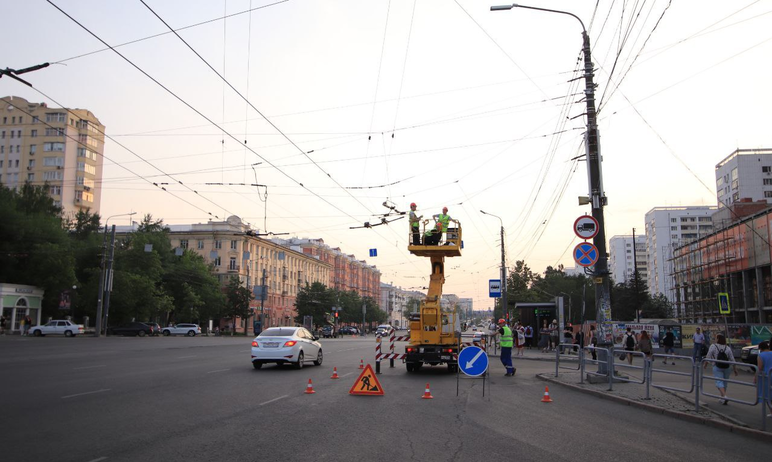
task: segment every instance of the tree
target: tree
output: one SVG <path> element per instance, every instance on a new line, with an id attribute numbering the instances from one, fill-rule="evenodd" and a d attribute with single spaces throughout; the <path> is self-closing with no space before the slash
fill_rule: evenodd
<path id="1" fill-rule="evenodd" d="M 241 282 L 237 276 L 232 276 L 226 288 L 226 296 L 227 302 L 225 311 L 227 316 L 232 318 L 235 331 L 235 319 L 238 317 L 244 319 L 250 316 L 250 301 L 255 297 L 249 290 L 242 286 Z"/>
<path id="2" fill-rule="evenodd" d="M 646 318 L 655 319 L 663 319 L 671 317 L 672 313 L 672 305 L 665 295 L 661 294 L 657 294 L 652 297 L 648 297 L 648 299 L 643 305 L 641 316 Z"/>
<path id="3" fill-rule="evenodd" d="M 299 291 L 296 298 L 296 307 L 298 315 L 295 319 L 295 323 L 302 324 L 304 316 L 312 316 L 313 320 L 313 324 L 318 326 L 327 324 L 327 314 L 331 312 L 335 300 L 333 292 L 320 282 L 315 282 L 310 285 L 308 284 Z"/>
<path id="4" fill-rule="evenodd" d="M 638 314 L 642 309 L 650 297 L 646 285 L 642 282 L 639 272 L 635 271 L 630 279 L 622 283 L 618 283 L 612 287 L 611 299 L 612 303 L 612 315 L 613 319 L 623 321 L 632 321 L 638 319 Z"/>

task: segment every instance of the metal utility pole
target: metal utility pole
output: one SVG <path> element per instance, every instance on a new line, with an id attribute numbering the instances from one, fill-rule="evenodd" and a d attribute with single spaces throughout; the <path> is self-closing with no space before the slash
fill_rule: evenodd
<path id="1" fill-rule="evenodd" d="M 491 11 L 509 10 L 513 8 L 522 8 L 561 14 L 570 16 L 578 20 L 582 28 L 584 65 L 586 113 L 587 118 L 585 140 L 589 182 L 589 193 L 592 215 L 597 221 L 599 225 L 599 231 L 592 241 L 598 250 L 599 257 L 592 274 L 596 293 L 596 318 L 598 334 L 598 346 L 606 346 L 610 344 L 607 333 L 608 328 L 606 322 L 611 320 L 610 291 L 610 283 L 608 271 L 608 258 L 605 239 L 605 227 L 603 207 L 607 204 L 607 198 L 603 190 L 599 137 L 595 99 L 594 69 L 591 59 L 591 49 L 589 36 L 583 23 L 579 17 L 571 13 L 564 11 L 515 4 L 510 5 L 492 6 Z M 601 373 L 605 373 L 605 365 L 600 365 Z"/>
<path id="2" fill-rule="evenodd" d="M 484 211 L 480 210 L 481 213 L 492 216 L 500 220 L 501 257 L 501 282 L 502 296 L 501 301 L 503 309 L 503 312 L 507 320 L 509 320 L 508 312 L 509 314 L 507 299 L 507 275 L 505 259 L 505 253 L 504 230 L 502 218 Z"/>
<path id="3" fill-rule="evenodd" d="M 637 322 L 640 323 L 640 302 L 639 295 L 638 278 L 639 280 L 638 274 L 636 253 L 636 247 L 635 228 L 632 228 L 632 235 L 633 245 L 632 243 L 633 251 L 633 261 L 634 267 L 633 272 L 634 284 L 636 307 Z"/>
<path id="4" fill-rule="evenodd" d="M 112 290 L 113 280 L 113 268 L 115 245 L 115 236 L 116 226 L 112 224 L 111 233 L 111 237 L 110 252 L 105 280 L 104 312 L 104 324 L 105 334 L 106 336 L 109 323 L 109 311 L 110 295 Z"/>
<path id="5" fill-rule="evenodd" d="M 94 337 L 100 337 L 102 330 L 103 301 L 104 293 L 105 265 L 107 248 L 106 250 L 107 240 L 107 225 L 105 228 L 102 249 L 102 256 L 100 266 L 100 272 L 99 285 L 97 297 L 97 308 L 95 330 Z"/>
<path id="6" fill-rule="evenodd" d="M 260 318 L 260 326 L 261 332 L 264 328 L 264 303 L 266 296 L 267 289 L 266 284 L 266 268 L 263 268 L 262 272 L 261 285 L 261 295 Z"/>

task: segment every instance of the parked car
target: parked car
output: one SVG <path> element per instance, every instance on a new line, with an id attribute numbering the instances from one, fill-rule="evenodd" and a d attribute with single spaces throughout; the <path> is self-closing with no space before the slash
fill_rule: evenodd
<path id="1" fill-rule="evenodd" d="M 359 333 L 359 329 L 353 326 L 344 326 L 339 328 L 339 334 L 342 335 L 358 335 Z"/>
<path id="2" fill-rule="evenodd" d="M 323 338 L 333 338 L 337 336 L 337 335 L 334 330 L 334 326 L 329 325 L 325 325 L 327 326 L 322 327 L 321 332 Z"/>
<path id="3" fill-rule="evenodd" d="M 34 336 L 57 335 L 64 335 L 67 337 L 71 337 L 79 334 L 83 334 L 85 328 L 81 325 L 77 325 L 68 320 L 52 320 L 45 324 L 34 326 L 30 328 L 29 334 Z"/>
<path id="4" fill-rule="evenodd" d="M 151 327 L 153 331 L 152 335 L 157 336 L 161 334 L 161 328 L 159 324 L 154 322 L 147 322 L 143 323 L 146 324 Z"/>
<path id="5" fill-rule="evenodd" d="M 153 328 L 147 324 L 140 322 L 128 322 L 115 327 L 108 328 L 108 334 L 112 335 L 135 336 L 143 337 L 146 335 L 153 335 Z"/>
<path id="6" fill-rule="evenodd" d="M 758 345 L 745 346 L 747 347 L 742 348 L 741 353 L 741 360 L 748 364 L 757 365 L 757 360 L 759 352 Z"/>
<path id="7" fill-rule="evenodd" d="M 181 335 L 194 336 L 201 333 L 201 329 L 199 325 L 188 323 L 181 323 L 174 326 L 170 326 L 162 328 L 162 332 L 164 336 L 175 335 Z"/>
<path id="8" fill-rule="evenodd" d="M 254 369 L 260 369 L 264 363 L 276 363 L 278 367 L 289 362 L 299 369 L 307 362 L 312 360 L 314 365 L 320 366 L 323 361 L 322 345 L 318 341 L 318 337 L 314 336 L 306 329 L 302 327 L 272 327 L 263 331 L 252 341 L 251 354 L 251 359 Z"/>

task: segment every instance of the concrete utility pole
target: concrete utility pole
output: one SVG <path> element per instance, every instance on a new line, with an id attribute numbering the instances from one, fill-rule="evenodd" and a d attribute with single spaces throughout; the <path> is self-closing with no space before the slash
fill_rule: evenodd
<path id="1" fill-rule="evenodd" d="M 266 270 L 264 267 L 262 271 L 261 286 L 261 295 L 260 318 L 260 328 L 261 332 L 265 327 L 264 322 L 264 303 L 266 296 L 267 289 L 266 284 Z"/>
<path id="2" fill-rule="evenodd" d="M 108 224 L 110 219 L 113 218 L 123 216 L 134 216 L 137 212 L 128 213 L 109 216 L 105 221 L 103 242 L 102 249 L 102 257 L 100 267 L 100 272 L 99 287 L 97 297 L 97 311 L 95 327 L 95 337 L 99 337 L 101 335 L 103 324 L 103 314 L 105 290 L 106 264 Z"/>
<path id="3" fill-rule="evenodd" d="M 106 336 L 109 323 L 109 312 L 110 296 L 113 284 L 113 269 L 115 245 L 115 233 L 116 229 L 115 225 L 112 225 L 111 232 L 111 239 L 109 261 L 108 259 L 105 281 L 104 311 L 104 324 L 105 334 Z"/>
<path id="4" fill-rule="evenodd" d="M 606 249 L 604 215 L 603 208 L 607 203 L 607 199 L 603 190 L 599 136 L 595 103 L 595 85 L 593 81 L 594 71 L 591 56 L 590 38 L 583 23 L 579 17 L 571 13 L 564 11 L 515 4 L 510 5 L 492 6 L 491 11 L 509 10 L 513 8 L 522 8 L 568 15 L 578 20 L 582 27 L 584 66 L 585 90 L 587 129 L 585 135 L 585 142 L 589 181 L 589 193 L 592 215 L 598 221 L 599 229 L 592 242 L 598 249 L 599 258 L 594 266 L 592 275 L 596 291 L 596 318 L 598 334 L 598 346 L 608 346 L 611 342 L 608 333 L 608 327 L 605 323 L 611 320 L 610 291 L 610 283 L 608 271 L 608 257 Z M 605 365 L 600 365 L 601 372 L 605 374 Z M 598 360 L 605 361 L 602 357 Z"/>
<path id="5" fill-rule="evenodd" d="M 505 252 L 504 231 L 503 222 L 501 218 L 490 213 L 480 210 L 481 213 L 497 218 L 500 222 L 501 255 L 501 284 L 502 296 L 501 301 L 503 309 L 503 313 L 506 319 L 509 320 L 508 312 L 507 293 L 507 270 L 505 260 Z"/>

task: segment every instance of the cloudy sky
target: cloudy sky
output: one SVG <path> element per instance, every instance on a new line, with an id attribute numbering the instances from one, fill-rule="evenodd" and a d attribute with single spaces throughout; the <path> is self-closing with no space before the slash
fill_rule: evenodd
<path id="1" fill-rule="evenodd" d="M 134 211 L 174 224 L 199 223 L 237 215 L 260 231 L 319 238 L 381 268 L 382 281 L 413 289 L 428 285 L 429 262 L 407 253 L 407 219 L 371 229 L 350 229 L 390 211 L 381 204 L 388 201 L 404 212 L 413 201 L 426 218 L 446 206 L 463 227 L 465 254 L 447 262 L 445 292 L 474 298 L 475 309 L 489 308 L 488 279 L 497 278 L 500 261 L 499 219 L 479 213 L 481 209 L 502 218 L 508 265 L 523 258 L 535 272 L 560 264 L 572 268 L 573 220 L 590 210 L 577 205 L 577 196 L 587 194 L 586 164 L 583 159 L 584 106 L 581 73 L 581 24 L 569 16 L 522 9 L 490 12 L 491 3 L 474 0 L 359 1 L 156 0 L 109 2 L 90 0 L 30 0 L 5 4 L 0 67 L 19 68 L 50 61 L 53 66 L 24 76 L 35 88 L 0 78 L 0 93 L 58 106 L 90 109 L 107 128 L 102 199 L 103 217 Z M 643 232 L 644 214 L 655 206 L 715 205 L 714 165 L 737 149 L 772 148 L 772 98 L 769 87 L 772 64 L 772 3 L 760 1 L 532 1 L 532 6 L 569 11 L 581 18 L 591 37 L 599 113 L 608 236 Z"/>

